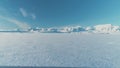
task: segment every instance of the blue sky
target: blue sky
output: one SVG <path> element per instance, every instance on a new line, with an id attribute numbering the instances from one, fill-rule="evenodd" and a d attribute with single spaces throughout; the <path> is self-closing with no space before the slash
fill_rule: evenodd
<path id="1" fill-rule="evenodd" d="M 0 27 L 3 28 L 18 28 L 35 27 L 53 27 L 70 26 L 80 25 L 83 26 L 90 26 L 100 24 L 107 24 L 109 23 L 115 25 L 120 25 L 120 0 L 0 0 Z"/>

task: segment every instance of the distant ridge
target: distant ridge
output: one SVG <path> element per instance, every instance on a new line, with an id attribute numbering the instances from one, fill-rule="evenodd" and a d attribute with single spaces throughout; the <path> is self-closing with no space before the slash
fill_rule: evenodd
<path id="1" fill-rule="evenodd" d="M 18 29 L 14 30 L 15 29 L 11 30 L 3 30 L 5 29 L 1 30 L 0 31 L 1 32 L 34 32 L 47 33 L 65 33 L 78 32 L 87 32 L 91 33 L 89 32 L 96 33 L 113 33 L 120 32 L 120 26 L 115 26 L 111 24 L 99 24 L 101 25 L 97 25 L 90 27 L 91 26 L 86 27 L 78 26 L 71 27 L 73 26 L 69 27 L 55 28 L 41 28 L 35 27 L 37 28 L 22 29 Z"/>

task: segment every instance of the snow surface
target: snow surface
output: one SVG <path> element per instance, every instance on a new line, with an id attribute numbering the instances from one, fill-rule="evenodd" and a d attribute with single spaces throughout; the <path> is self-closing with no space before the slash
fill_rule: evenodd
<path id="1" fill-rule="evenodd" d="M 85 33 L 0 33 L 0 66 L 41 66 L 39 67 L 44 66 L 70 67 L 91 67 L 108 68 L 120 68 L 120 39 L 120 34 L 103 34 Z"/>

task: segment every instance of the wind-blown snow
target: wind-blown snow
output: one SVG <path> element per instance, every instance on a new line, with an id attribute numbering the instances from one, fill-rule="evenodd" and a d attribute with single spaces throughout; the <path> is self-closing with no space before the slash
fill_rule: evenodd
<path id="1" fill-rule="evenodd" d="M 0 66 L 41 66 L 39 67 L 43 66 L 68 67 L 90 67 L 97 68 L 95 67 L 104 68 L 118 68 L 120 67 L 119 62 L 120 64 L 120 56 L 119 58 L 120 52 L 120 45 L 119 34 L 97 34 L 83 33 L 85 34 L 79 33 L 0 33 Z"/>

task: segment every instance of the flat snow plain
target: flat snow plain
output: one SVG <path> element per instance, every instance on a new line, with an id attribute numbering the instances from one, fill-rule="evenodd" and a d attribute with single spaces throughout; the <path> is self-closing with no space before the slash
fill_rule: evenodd
<path id="1" fill-rule="evenodd" d="M 83 33 L 0 33 L 0 66 L 38 66 L 42 67 L 41 66 L 66 67 L 94 67 L 111 68 L 119 68 L 120 66 L 120 34 L 101 34 Z"/>

